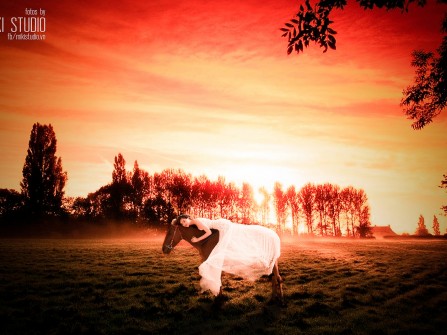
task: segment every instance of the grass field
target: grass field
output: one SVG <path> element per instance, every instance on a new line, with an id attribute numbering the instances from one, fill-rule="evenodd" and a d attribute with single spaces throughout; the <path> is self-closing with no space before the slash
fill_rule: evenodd
<path id="1" fill-rule="evenodd" d="M 271 286 L 267 277 L 253 283 L 227 275 L 223 276 L 224 292 L 228 300 L 220 307 L 213 303 L 213 296 L 198 293 L 199 276 L 197 269 L 200 261 L 197 251 L 183 242 L 168 257 L 161 254 L 161 237 L 148 236 L 142 238 L 114 239 L 0 239 L 0 334 L 248 334 L 447 334 L 447 241 L 398 241 L 298 240 L 283 242 L 280 269 L 285 280 L 284 289 L 287 305 L 283 307 L 269 303 Z"/>

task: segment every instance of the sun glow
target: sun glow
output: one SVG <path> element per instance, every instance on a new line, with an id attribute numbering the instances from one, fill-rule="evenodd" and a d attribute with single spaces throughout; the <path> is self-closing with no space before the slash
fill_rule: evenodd
<path id="1" fill-rule="evenodd" d="M 298 227 L 298 234 L 303 235 L 301 234 L 305 234 L 307 233 L 307 229 L 305 224 L 304 223 L 300 223 Z"/>
<path id="2" fill-rule="evenodd" d="M 285 192 L 286 188 L 292 185 L 296 187 L 301 187 L 305 182 L 301 175 L 299 170 L 292 169 L 285 166 L 280 166 L 273 164 L 268 164 L 266 161 L 266 164 L 240 163 L 236 163 L 233 165 L 221 165 L 222 173 L 226 177 L 228 181 L 233 181 L 239 184 L 246 182 L 252 186 L 254 192 L 257 193 L 261 187 L 264 187 L 267 191 L 271 193 L 276 182 L 279 182 L 282 186 Z M 262 195 L 259 195 L 258 200 L 262 200 Z"/>
<path id="3" fill-rule="evenodd" d="M 372 223 L 380 225 L 392 224 L 395 232 L 413 232 L 420 213 L 429 221 L 445 202 L 445 192 L 437 187 L 446 170 L 439 157 L 445 157 L 445 142 L 446 117 L 444 113 L 423 131 L 415 133 L 399 107 L 402 89 L 411 82 L 415 71 L 410 66 L 412 49 L 437 50 L 441 36 L 439 30 L 446 6 L 429 3 L 425 8 L 413 8 L 405 15 L 374 10 L 366 12 L 354 3 L 334 16 L 338 28 L 337 49 L 323 54 L 319 48 L 309 47 L 303 54 L 287 56 L 285 40 L 280 37 L 280 26 L 287 21 L 297 8 L 293 1 L 236 2 L 199 0 L 190 2 L 143 1 L 121 2 L 119 7 L 108 6 L 106 11 L 102 2 L 94 0 L 81 8 L 74 2 L 48 2 L 47 40 L 43 41 L 9 41 L 6 34 L 0 34 L 0 63 L 5 65 L 0 93 L 0 139 L 2 143 L 0 167 L 0 187 L 18 189 L 31 126 L 35 122 L 53 125 L 58 139 L 58 154 L 68 175 L 66 196 L 85 196 L 110 182 L 114 156 L 122 152 L 131 171 L 134 161 L 151 174 L 168 169 L 180 169 L 195 176 L 205 175 L 213 181 L 222 175 L 227 182 L 249 183 L 258 202 L 263 200 L 258 188 L 264 187 L 271 193 L 276 182 L 282 183 L 283 191 L 293 185 L 298 190 L 306 183 L 330 183 L 364 189 L 370 201 Z M 0 5 L 4 20 L 24 13 L 23 1 L 2 1 Z M 446 217 L 440 217 L 442 233 L 446 228 Z"/>

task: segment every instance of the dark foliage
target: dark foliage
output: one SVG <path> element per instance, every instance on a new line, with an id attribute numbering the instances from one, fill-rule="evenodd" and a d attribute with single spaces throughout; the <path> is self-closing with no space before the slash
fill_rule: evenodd
<path id="1" fill-rule="evenodd" d="M 443 175 L 444 180 L 441 180 L 441 185 L 438 187 L 443 188 L 447 190 L 447 175 Z M 440 208 L 443 210 L 445 216 L 446 214 L 447 216 L 447 205 L 445 205 Z"/>
<path id="2" fill-rule="evenodd" d="M 416 75 L 414 84 L 407 87 L 403 92 L 404 96 L 401 101 L 401 106 L 407 116 L 412 122 L 413 129 L 421 129 L 428 124 L 445 109 L 447 102 L 447 37 L 444 36 L 441 44 L 437 51 L 440 56 L 436 56 L 433 52 L 427 52 L 419 50 L 413 52 L 413 59 L 412 66 L 416 68 Z M 287 51 L 288 55 L 293 52 L 300 53 L 313 42 L 321 47 L 325 53 L 330 48 L 336 50 L 336 32 L 331 26 L 334 22 L 330 18 L 333 9 L 343 9 L 348 0 L 321 0 L 312 5 L 309 0 L 305 0 L 305 6 L 300 5 L 298 13 L 279 30 L 283 32 L 282 36 L 288 39 Z M 408 10 L 411 4 L 423 7 L 427 0 L 358 0 L 359 5 L 364 9 L 385 8 L 389 10 L 398 9 L 403 12 Z M 441 32 L 447 34 L 447 15 L 442 22 Z M 447 3 L 447 0 L 439 0 L 440 3 Z"/>
<path id="3" fill-rule="evenodd" d="M 55 133 L 51 125 L 42 125 L 36 122 L 33 126 L 30 136 L 29 145 L 23 169 L 23 179 L 21 183 L 21 191 L 25 201 L 25 209 L 29 216 L 35 218 L 40 218 L 46 216 L 58 216 L 63 214 L 62 201 L 64 194 L 64 189 L 67 178 L 67 173 L 63 171 L 61 158 L 56 156 L 57 142 Z"/>
<path id="4" fill-rule="evenodd" d="M 16 219 L 19 217 L 23 216 L 23 210 L 25 202 L 24 196 L 20 193 L 14 190 L 10 189 L 0 189 L 0 218 L 7 221 L 12 219 Z"/>
<path id="5" fill-rule="evenodd" d="M 421 50 L 414 51 L 412 55 L 413 59 L 412 66 L 416 68 L 416 74 L 414 84 L 408 87 L 403 91 L 404 97 L 401 102 L 401 105 L 404 109 L 405 114 L 413 121 L 412 127 L 419 130 L 428 124 L 445 109 L 447 102 L 447 37 L 444 37 L 443 41 L 438 51 L 440 57 L 436 57 L 432 52 L 425 52 Z M 444 21 L 445 26 L 447 23 L 447 15 Z M 447 33 L 445 29 L 443 33 Z"/>
<path id="6" fill-rule="evenodd" d="M 339 9 L 343 10 L 347 4 L 347 0 L 322 0 L 318 1 L 312 6 L 310 0 L 306 0 L 304 6 L 300 5 L 299 10 L 295 17 L 285 24 L 285 27 L 281 28 L 283 32 L 282 36 L 288 38 L 288 44 L 287 53 L 289 54 L 296 50 L 297 53 L 303 52 L 304 48 L 309 46 L 311 41 L 323 48 L 325 53 L 329 48 L 336 49 L 336 39 L 334 35 L 338 33 L 330 25 L 335 22 L 330 20 L 330 15 L 333 9 Z M 357 2 L 364 9 L 384 8 L 391 9 L 399 9 L 403 11 L 407 11 L 411 3 L 416 3 L 420 6 L 424 6 L 427 2 L 424 0 L 361 0 Z"/>
<path id="7" fill-rule="evenodd" d="M 105 223 L 128 223 L 147 226 L 158 226 L 166 224 L 180 213 L 188 213 L 196 217 L 225 217 L 237 223 L 276 226 L 279 233 L 284 233 L 289 210 L 292 215 L 292 229 L 294 234 L 299 232 L 300 217 L 306 221 L 307 231 L 309 235 L 336 236 L 344 235 L 366 237 L 370 225 L 369 216 L 369 207 L 364 191 L 349 187 L 341 190 L 339 186 L 330 184 L 319 185 L 307 184 L 298 191 L 291 187 L 283 192 L 281 183 L 276 183 L 274 192 L 270 195 L 263 187 L 259 190 L 265 199 L 259 204 L 255 201 L 252 185 L 243 182 L 241 189 L 220 175 L 215 182 L 204 175 L 195 177 L 181 170 L 167 169 L 152 175 L 141 169 L 135 160 L 133 172 L 127 172 L 125 159 L 121 153 L 115 156 L 111 182 L 84 197 L 65 198 L 63 189 L 67 178 L 67 173 L 62 171 L 61 159 L 56 157 L 56 138 L 52 127 L 38 124 L 33 125 L 27 157 L 23 170 L 22 193 L 5 189 L 0 190 L 0 220 L 9 223 L 26 222 L 54 222 L 54 218 L 63 218 L 62 222 L 70 220 L 77 224 L 86 222 Z M 276 224 L 268 221 L 273 209 L 277 219 Z M 269 208 L 272 202 L 274 209 Z"/>

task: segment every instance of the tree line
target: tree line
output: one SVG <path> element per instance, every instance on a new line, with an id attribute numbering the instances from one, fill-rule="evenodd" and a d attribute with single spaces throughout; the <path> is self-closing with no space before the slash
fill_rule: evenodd
<path id="1" fill-rule="evenodd" d="M 243 224 L 258 224 L 274 226 L 280 233 L 290 229 L 293 234 L 298 234 L 301 223 L 304 227 L 307 234 L 327 236 L 367 236 L 370 224 L 369 217 L 370 210 L 365 192 L 351 187 L 341 189 L 338 185 L 328 184 L 317 185 L 309 183 L 298 190 L 292 185 L 286 189 L 278 182 L 274 184 L 274 190 L 270 194 L 264 186 L 258 190 L 263 197 L 259 204 L 255 199 L 255 191 L 249 183 L 242 183 L 241 188 L 233 182 L 227 182 L 223 176 L 211 181 L 206 175 L 195 177 L 180 169 L 166 169 L 158 173 L 151 174 L 140 168 L 138 162 L 134 162 L 132 171 L 126 171 L 126 161 L 121 153 L 115 156 L 111 182 L 84 197 L 66 197 L 64 191 L 68 176 L 62 166 L 62 159 L 56 156 L 57 142 L 53 126 L 35 123 L 31 131 L 27 154 L 22 172 L 21 191 L 0 188 L 0 219 L 4 222 L 21 220 L 29 222 L 50 218 L 57 218 L 65 220 L 94 222 L 115 221 L 125 221 L 146 225 L 161 225 L 169 222 L 180 213 L 188 213 L 194 216 L 211 218 L 224 217 Z"/>
<path id="2" fill-rule="evenodd" d="M 435 214 L 433 217 L 433 224 L 432 222 L 433 235 L 429 232 L 425 223 L 425 219 L 423 215 L 420 215 L 414 235 L 417 236 L 427 237 L 430 236 L 440 236 L 441 234 L 439 221 Z M 447 235 L 447 228 L 446 231 L 445 235 Z"/>
<path id="3" fill-rule="evenodd" d="M 300 222 L 304 222 L 307 234 L 327 236 L 366 236 L 370 225 L 369 216 L 370 211 L 365 191 L 349 187 L 342 189 L 337 185 L 329 184 L 316 185 L 309 183 L 297 191 L 293 185 L 285 190 L 279 182 L 275 183 L 272 194 L 263 187 L 258 190 L 263 197 L 259 204 L 255 198 L 255 191 L 249 183 L 242 183 L 241 188 L 233 182 L 227 182 L 223 176 L 211 181 L 206 175 L 195 177 L 180 169 L 166 169 L 152 175 L 140 168 L 136 160 L 132 171 L 126 171 L 126 162 L 121 153 L 115 157 L 111 183 L 84 197 L 79 197 L 71 200 L 66 207 L 72 217 L 87 220 L 127 220 L 147 224 L 166 224 L 180 213 L 188 213 L 195 217 L 217 218 L 222 217 L 244 224 L 258 224 L 275 226 L 281 234 L 290 229 L 293 234 L 298 234 Z M 273 212 L 277 222 L 270 222 Z"/>
<path id="4" fill-rule="evenodd" d="M 125 221 L 143 225 L 156 226 L 167 224 L 180 213 L 188 213 L 193 216 L 215 218 L 222 217 L 244 224 L 259 224 L 273 227 L 281 233 L 289 231 L 293 234 L 303 233 L 311 235 L 328 236 L 355 236 L 368 237 L 370 233 L 370 209 L 365 191 L 351 186 L 343 188 L 330 183 L 320 184 L 307 183 L 298 190 L 294 185 L 284 189 L 280 182 L 275 183 L 271 193 L 264 186 L 257 190 L 262 197 L 260 201 L 255 201 L 255 191 L 249 183 L 242 183 L 241 187 L 221 176 L 212 181 L 205 175 L 195 177 L 180 169 L 167 169 L 151 174 L 141 168 L 136 160 L 131 171 L 126 171 L 126 161 L 121 153 L 115 156 L 111 182 L 84 197 L 66 197 L 64 191 L 68 173 L 63 171 L 61 158 L 56 156 L 57 139 L 52 126 L 35 123 L 32 128 L 27 154 L 22 172 L 21 192 L 7 189 L 0 189 L 0 220 L 7 222 L 21 220 L 28 222 L 49 218 L 57 218 L 69 221 L 103 222 L 112 221 L 121 222 Z"/>

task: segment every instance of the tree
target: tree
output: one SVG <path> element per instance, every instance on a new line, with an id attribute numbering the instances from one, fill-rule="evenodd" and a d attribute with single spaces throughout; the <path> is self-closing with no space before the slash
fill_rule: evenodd
<path id="1" fill-rule="evenodd" d="M 443 179 L 444 178 L 441 182 L 440 188 L 445 188 L 447 191 L 447 175 L 443 175 Z M 447 205 L 445 205 L 440 208 L 443 210 L 445 216 L 446 214 L 447 216 Z"/>
<path id="2" fill-rule="evenodd" d="M 290 186 L 287 190 L 286 194 L 287 198 L 288 204 L 289 205 L 292 219 L 292 235 L 298 235 L 299 229 L 299 216 L 300 210 L 298 196 L 294 186 Z"/>
<path id="3" fill-rule="evenodd" d="M 444 37 L 443 41 L 438 51 L 440 57 L 435 57 L 434 52 L 425 52 L 421 50 L 415 50 L 412 55 L 413 59 L 411 65 L 416 68 L 414 84 L 407 87 L 403 92 L 404 96 L 400 104 L 404 109 L 405 114 L 413 121 L 412 127 L 415 129 L 421 129 L 426 125 L 432 122 L 435 117 L 446 107 L 447 101 L 447 37 Z M 447 15 L 443 26 L 443 32 L 447 34 Z"/>
<path id="4" fill-rule="evenodd" d="M 23 176 L 21 184 L 21 192 L 25 199 L 25 207 L 29 215 L 36 218 L 44 216 L 56 216 L 63 213 L 62 206 L 62 200 L 64 196 L 64 189 L 67 178 L 67 173 L 63 171 L 61 158 L 56 156 L 57 142 L 55 133 L 51 124 L 47 125 L 42 125 L 35 122 L 31 132 L 27 154 L 22 172 Z"/>
<path id="5" fill-rule="evenodd" d="M 418 226 L 415 232 L 415 235 L 420 236 L 428 236 L 429 234 L 428 230 L 427 229 L 425 224 L 425 220 L 423 216 L 421 215 L 420 215 L 418 223 Z"/>
<path id="6" fill-rule="evenodd" d="M 285 229 L 285 225 L 287 217 L 287 197 L 286 193 L 282 190 L 282 186 L 280 182 L 275 182 L 274 186 L 273 197 L 276 216 L 277 222 L 278 224 L 277 229 L 281 234 L 284 233 Z"/>
<path id="7" fill-rule="evenodd" d="M 239 195 L 239 191 L 234 183 L 227 184 L 224 176 L 219 176 L 217 181 L 214 183 L 214 187 L 216 195 L 217 201 L 217 213 L 219 217 L 224 218 L 231 218 L 235 212 L 235 208 L 237 204 Z"/>
<path id="8" fill-rule="evenodd" d="M 97 221 L 109 218 L 110 214 L 110 184 L 102 187 L 93 193 L 89 193 L 86 198 L 78 197 L 74 200 L 71 208 L 71 212 L 74 218 L 79 219 L 93 220 Z"/>
<path id="9" fill-rule="evenodd" d="M 315 195 L 315 208 L 318 214 L 319 219 L 317 223 L 317 227 L 319 231 L 320 236 L 326 235 L 323 233 L 326 231 L 325 227 L 326 215 L 327 193 L 325 189 L 324 185 L 318 184 L 317 186 L 316 184 Z"/>
<path id="10" fill-rule="evenodd" d="M 236 184 L 232 182 L 227 185 L 226 186 L 224 192 L 224 201 L 225 207 L 224 205 L 226 215 L 222 215 L 222 217 L 227 217 L 228 219 L 237 221 L 237 209 L 240 191 Z"/>
<path id="11" fill-rule="evenodd" d="M 131 200 L 133 204 L 135 215 L 139 218 L 143 209 L 145 200 L 149 196 L 150 192 L 151 182 L 149 175 L 146 171 L 140 169 L 137 161 L 134 161 L 134 167 L 132 177 L 130 182 L 132 187 L 131 196 Z"/>
<path id="12" fill-rule="evenodd" d="M 356 191 L 354 187 L 348 186 L 342 190 L 340 195 L 341 197 L 343 210 L 345 214 L 346 218 L 346 236 L 355 236 L 355 224 L 356 210 L 355 201 L 356 203 L 355 197 Z"/>
<path id="13" fill-rule="evenodd" d="M 314 184 L 308 183 L 301 188 L 297 195 L 299 200 L 300 205 L 304 214 L 307 228 L 307 234 L 313 234 L 313 219 L 315 207 L 314 206 L 316 194 L 316 188 Z"/>
<path id="14" fill-rule="evenodd" d="M 358 224 L 357 229 L 361 228 L 361 233 L 362 233 L 361 237 L 367 237 L 370 225 L 370 220 L 369 207 L 367 203 L 368 199 L 366 194 L 363 189 L 354 190 L 354 198 L 355 220 Z"/>
<path id="15" fill-rule="evenodd" d="M 126 163 L 124 158 L 122 154 L 120 153 L 117 155 L 119 156 L 115 156 L 114 161 L 114 169 L 112 173 L 112 183 L 117 184 L 123 184 L 128 182 L 127 177 L 127 175 L 125 165 Z"/>
<path id="16" fill-rule="evenodd" d="M 204 217 L 211 217 L 214 208 L 217 201 L 214 201 L 213 184 L 211 180 L 205 175 L 201 175 L 201 176 L 194 178 L 191 188 L 191 192 L 192 204 L 195 210 L 195 216 Z"/>
<path id="17" fill-rule="evenodd" d="M 268 223 L 270 212 L 270 204 L 271 196 L 265 187 L 260 187 L 259 190 L 263 197 L 262 201 L 259 207 L 261 211 L 261 224 L 265 225 L 269 224 Z"/>
<path id="18" fill-rule="evenodd" d="M 361 211 L 360 217 L 359 224 L 357 227 L 357 232 L 359 236 L 359 237 L 364 238 L 371 237 L 372 235 L 370 219 L 370 211 L 369 206 L 364 206 Z"/>
<path id="19" fill-rule="evenodd" d="M 144 208 L 144 212 L 145 216 L 150 223 L 162 223 L 166 224 L 170 222 L 177 214 L 175 213 L 174 209 L 170 203 L 166 202 L 165 198 L 159 193 L 154 196 L 154 198 L 150 198 L 146 200 Z"/>
<path id="20" fill-rule="evenodd" d="M 144 209 L 145 217 L 151 221 L 157 221 L 163 223 L 169 223 L 173 218 L 179 214 L 172 204 L 172 194 L 170 188 L 173 182 L 173 178 L 174 170 L 170 169 L 166 169 L 159 173 L 155 173 L 153 176 L 153 194 L 146 200 Z"/>
<path id="21" fill-rule="evenodd" d="M 341 236 L 340 220 L 340 216 L 342 209 L 342 203 L 340 187 L 337 185 L 331 185 L 329 196 L 330 200 L 328 211 L 328 214 L 331 220 L 332 230 L 334 236 Z"/>
<path id="22" fill-rule="evenodd" d="M 251 224 L 253 220 L 255 207 L 254 192 L 252 187 L 249 183 L 243 182 L 240 197 L 238 202 L 239 208 L 241 215 L 243 224 Z"/>
<path id="23" fill-rule="evenodd" d="M 21 214 L 21 210 L 23 209 L 24 203 L 24 198 L 22 194 L 12 189 L 0 189 L 0 219 L 4 219 L 6 220 L 16 218 L 17 214 Z"/>
<path id="24" fill-rule="evenodd" d="M 437 51 L 440 56 L 436 57 L 433 52 L 414 51 L 412 64 L 416 69 L 415 83 L 404 90 L 401 105 L 409 119 L 413 120 L 412 129 L 421 129 L 428 124 L 445 109 L 447 102 L 447 38 L 445 35 Z M 334 8 L 343 10 L 348 0 L 319 0 L 312 6 L 309 0 L 305 0 L 305 6 L 300 5 L 298 13 L 280 29 L 288 40 L 287 53 L 291 54 L 294 50 L 297 54 L 304 51 L 304 47 L 308 47 L 310 42 L 314 42 L 326 51 L 330 48 L 336 50 L 336 32 L 331 26 L 330 14 Z M 409 6 L 414 3 L 421 7 L 426 4 L 426 0 L 359 0 L 359 5 L 366 10 L 375 8 L 398 9 L 402 11 L 408 11 Z M 447 15 L 442 23 L 442 33 L 447 34 Z M 447 3 L 447 0 L 439 0 L 438 2 Z"/>
<path id="25" fill-rule="evenodd" d="M 126 171 L 125 165 L 126 163 L 123 156 L 120 152 L 114 159 L 114 169 L 112 173 L 112 183 L 108 185 L 108 189 L 110 196 L 108 205 L 106 211 L 106 216 L 119 220 L 126 218 L 128 215 L 132 206 L 131 205 L 131 201 L 132 187 L 129 176 Z"/>
<path id="26" fill-rule="evenodd" d="M 168 188 L 167 188 L 170 194 L 170 201 L 176 212 L 180 214 L 181 213 L 188 212 L 191 203 L 192 181 L 192 176 L 180 169 L 176 171 L 172 171 L 172 177 L 169 181 Z"/>
<path id="27" fill-rule="evenodd" d="M 438 219 L 436 216 L 437 215 L 434 215 L 433 220 L 433 224 L 432 228 L 433 226 L 434 235 L 436 236 L 440 236 L 440 227 Z"/>

